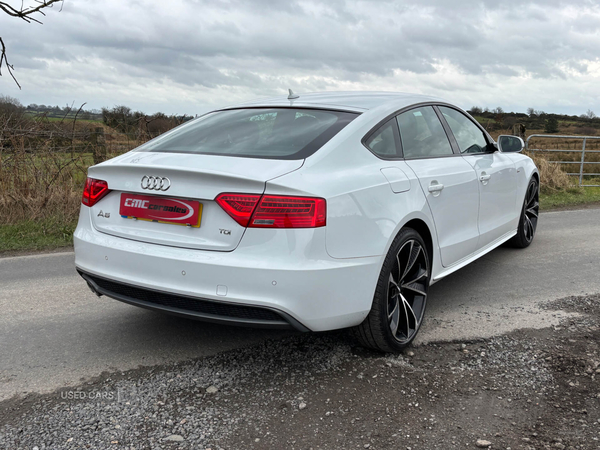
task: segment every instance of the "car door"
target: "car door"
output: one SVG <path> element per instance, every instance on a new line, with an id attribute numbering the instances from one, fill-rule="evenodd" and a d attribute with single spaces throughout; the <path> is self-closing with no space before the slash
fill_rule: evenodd
<path id="1" fill-rule="evenodd" d="M 477 177 L 474 168 L 463 158 L 454 152 L 447 134 L 433 106 L 423 106 L 412 109 L 397 116 L 397 120 L 400 132 L 402 152 L 406 162 L 418 178 L 434 218 L 443 266 L 448 267 L 473 253 L 476 249 L 479 237 L 478 223 L 479 205 L 479 194 Z"/>
<path id="2" fill-rule="evenodd" d="M 477 247 L 482 248 L 501 238 L 513 230 L 515 221 L 515 210 L 517 190 L 517 174 L 515 165 L 509 156 L 497 151 L 481 128 L 477 125 L 467 116 L 458 110 L 444 106 L 438 106 L 439 110 L 450 129 L 456 145 L 464 159 L 475 169 L 479 182 L 480 199 L 478 224 L 480 237 Z"/>

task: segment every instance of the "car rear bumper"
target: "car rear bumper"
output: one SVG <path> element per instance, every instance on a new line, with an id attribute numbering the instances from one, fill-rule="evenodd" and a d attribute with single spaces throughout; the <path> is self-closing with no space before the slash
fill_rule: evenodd
<path id="1" fill-rule="evenodd" d="M 233 324 L 280 328 L 293 328 L 304 331 L 323 331 L 348 327 L 359 324 L 369 312 L 381 264 L 381 256 L 335 260 L 327 254 L 325 244 L 325 228 L 288 230 L 282 229 L 248 229 L 236 250 L 229 252 L 206 251 L 151 244 L 109 235 L 98 231 L 92 227 L 84 206 L 79 223 L 74 235 L 75 261 L 78 270 L 95 292 L 138 306 L 197 319 Z"/>
<path id="2" fill-rule="evenodd" d="M 234 304 L 227 302 L 220 302 L 182 295 L 176 295 L 151 289 L 146 289 L 124 283 L 117 282 L 86 273 L 78 269 L 78 272 L 87 283 L 91 290 L 98 295 L 104 295 L 129 304 L 157 311 L 188 318 L 231 325 L 246 325 L 254 327 L 279 328 L 283 329 L 292 328 L 304 332 L 309 330 L 290 316 L 274 309 Z"/>

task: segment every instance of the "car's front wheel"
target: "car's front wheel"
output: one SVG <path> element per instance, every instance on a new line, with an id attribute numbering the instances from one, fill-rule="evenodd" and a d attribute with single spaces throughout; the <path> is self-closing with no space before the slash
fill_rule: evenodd
<path id="1" fill-rule="evenodd" d="M 410 344 L 418 333 L 422 323 L 426 306 L 431 273 L 430 268 L 430 260 L 426 246 L 421 236 L 414 229 L 406 228 L 401 230 L 393 242 L 384 262 L 375 292 L 371 311 L 362 323 L 355 328 L 355 334 L 362 345 L 377 350 L 387 352 L 399 352 Z"/>
<path id="2" fill-rule="evenodd" d="M 537 228 L 539 213 L 539 186 L 536 178 L 532 177 L 528 185 L 520 217 L 517 233 L 509 242 L 510 245 L 517 248 L 525 248 L 529 246 L 533 240 Z"/>

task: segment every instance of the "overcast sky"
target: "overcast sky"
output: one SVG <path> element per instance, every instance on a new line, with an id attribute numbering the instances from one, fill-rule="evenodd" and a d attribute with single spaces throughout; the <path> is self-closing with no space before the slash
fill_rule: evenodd
<path id="1" fill-rule="evenodd" d="M 550 112 L 580 114 L 592 109 L 600 116 L 600 1 L 514 0 L 468 1 L 463 0 L 383 1 L 349 1 L 189 0 L 142 1 L 138 0 L 65 0 L 64 5 L 48 10 L 43 25 L 27 23 L 0 13 L 0 34 L 7 46 L 9 59 L 22 86 L 21 92 L 5 72 L 0 79 L 0 93 L 19 98 L 23 104 L 33 103 L 58 105 L 87 103 L 90 109 L 123 104 L 148 113 L 156 112 L 197 114 L 212 108 L 255 98 L 283 95 L 289 87 L 298 93 L 331 90 L 377 90 L 413 92 L 440 96 L 465 108 L 475 105 L 524 112 L 529 107 Z M 8 1 L 17 7 L 21 1 Z"/>

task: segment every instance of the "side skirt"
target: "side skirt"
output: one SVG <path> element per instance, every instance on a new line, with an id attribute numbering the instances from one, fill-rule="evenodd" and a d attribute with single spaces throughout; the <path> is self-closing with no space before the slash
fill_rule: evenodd
<path id="1" fill-rule="evenodd" d="M 432 278 L 431 285 L 454 272 L 462 268 L 481 257 L 503 244 L 517 234 L 517 229 L 507 233 L 476 252 L 460 260 L 449 267 L 443 270 Z"/>

